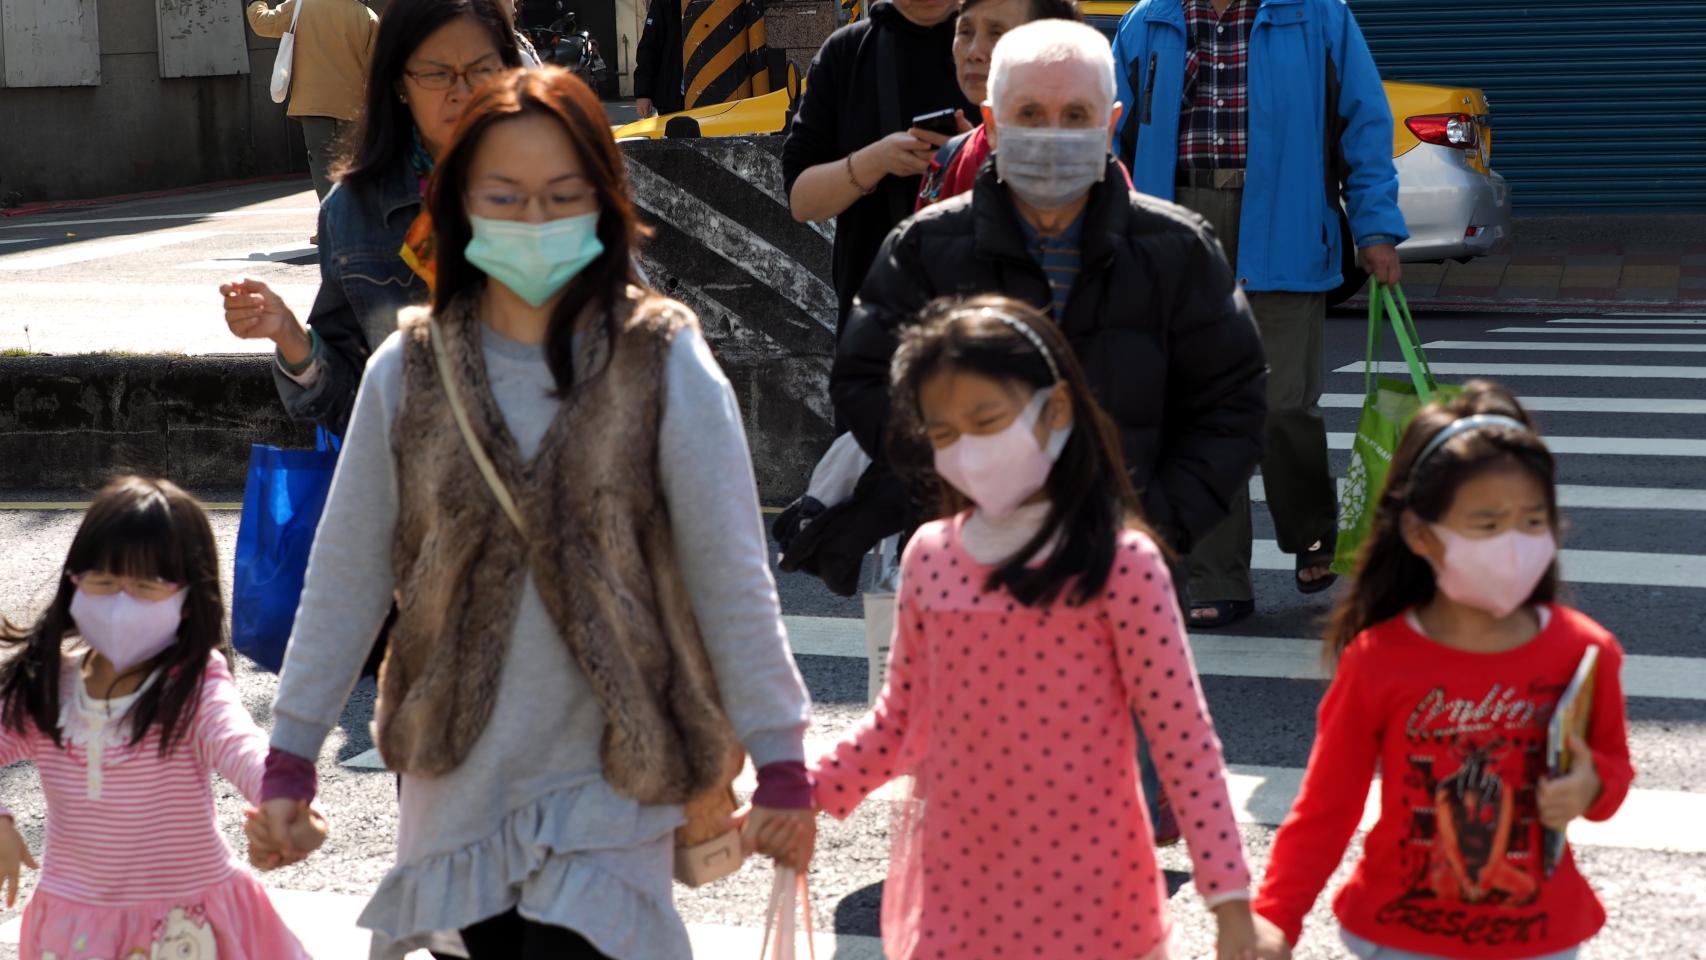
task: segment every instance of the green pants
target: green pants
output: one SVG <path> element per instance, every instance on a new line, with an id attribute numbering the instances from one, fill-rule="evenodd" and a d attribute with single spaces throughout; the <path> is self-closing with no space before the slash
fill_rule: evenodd
<path id="1" fill-rule="evenodd" d="M 1298 554 L 1329 534 L 1337 518 L 1336 490 L 1329 470 L 1325 423 L 1318 404 L 1323 388 L 1325 293 L 1247 292 L 1269 365 L 1264 457 L 1261 472 L 1280 550 Z M 1247 490 L 1234 497 L 1228 518 L 1195 545 L 1186 561 L 1193 602 L 1254 599 L 1251 580 L 1252 520 Z M 1241 191 L 1179 188 L 1178 202 L 1207 218 L 1218 237 L 1230 263 L 1237 264 Z"/>

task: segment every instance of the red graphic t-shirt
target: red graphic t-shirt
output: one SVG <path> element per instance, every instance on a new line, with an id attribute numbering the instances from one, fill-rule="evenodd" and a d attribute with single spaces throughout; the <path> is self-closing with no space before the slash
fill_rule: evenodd
<path id="1" fill-rule="evenodd" d="M 1255 908 L 1297 942 L 1307 913 L 1335 868 L 1361 817 L 1377 764 L 1382 772 L 1380 813 L 1351 879 L 1335 898 L 1334 911 L 1347 931 L 1384 946 L 1441 957 L 1517 960 L 1569 949 L 1596 934 L 1606 914 L 1567 851 L 1550 877 L 1545 877 L 1535 788 L 1545 774 L 1546 724 L 1588 646 L 1600 647 L 1588 741 L 1603 789 L 1586 818 L 1605 821 L 1615 813 L 1633 781 L 1620 676 L 1622 652 L 1615 638 L 1590 617 L 1555 604 L 1548 622 L 1530 642 L 1510 651 L 1484 655 L 1451 648 L 1419 634 L 1401 615 L 1363 632 L 1348 647 L 1319 709 L 1317 736 L 1299 796 L 1279 834 Z"/>

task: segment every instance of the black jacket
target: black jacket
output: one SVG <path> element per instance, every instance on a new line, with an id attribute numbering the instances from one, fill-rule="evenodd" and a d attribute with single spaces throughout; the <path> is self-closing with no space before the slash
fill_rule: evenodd
<path id="1" fill-rule="evenodd" d="M 646 22 L 634 55 L 634 97 L 651 99 L 659 115 L 680 112 L 684 108 L 683 81 L 683 42 L 680 0 L 652 0 L 648 8 Z"/>
<path id="2" fill-rule="evenodd" d="M 884 0 L 871 5 L 868 18 L 840 28 L 825 41 L 811 65 L 806 86 L 785 140 L 782 155 L 784 190 L 790 194 L 799 175 L 813 166 L 838 160 L 890 134 L 907 129 L 912 117 L 953 107 L 975 117 L 975 111 L 959 87 L 952 55 L 955 21 L 951 19 L 931 28 L 910 23 L 892 4 Z M 920 177 L 883 177 L 871 194 L 859 199 L 837 217 L 833 251 L 833 280 L 838 299 L 838 332 L 878 250 L 890 230 L 913 212 Z M 885 101 L 878 70 L 886 42 L 896 64 L 893 102 Z"/>
<path id="3" fill-rule="evenodd" d="M 1207 222 L 1181 207 L 1124 189 L 1125 178 L 1111 159 L 1105 179 L 1092 189 L 1083 224 L 1081 271 L 1066 303 L 1062 325 L 1096 395 L 1118 425 L 1124 455 L 1150 522 L 1182 553 L 1226 516 L 1230 499 L 1249 479 L 1262 451 L 1267 367 L 1256 326 Z M 1046 275 L 1026 248 L 1016 208 L 988 162 L 971 192 L 927 208 L 890 233 L 862 288 L 838 348 L 831 376 L 831 393 L 836 409 L 868 453 L 881 460 L 889 411 L 889 370 L 898 328 L 935 297 L 1001 293 L 1049 311 L 1052 303 Z"/>

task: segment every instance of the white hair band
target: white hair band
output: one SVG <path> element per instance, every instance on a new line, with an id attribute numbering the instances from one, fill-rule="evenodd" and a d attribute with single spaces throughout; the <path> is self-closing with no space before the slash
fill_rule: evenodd
<path id="1" fill-rule="evenodd" d="M 982 307 L 978 312 L 983 317 L 997 320 L 1009 326 L 1030 342 L 1043 357 L 1055 381 L 1060 381 L 1062 377 L 1056 362 L 1041 336 L 1029 325 L 1019 319 L 1008 314 L 988 307 Z"/>

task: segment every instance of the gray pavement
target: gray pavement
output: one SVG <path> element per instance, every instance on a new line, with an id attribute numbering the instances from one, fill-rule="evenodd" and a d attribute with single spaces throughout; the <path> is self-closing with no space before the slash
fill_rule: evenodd
<path id="1" fill-rule="evenodd" d="M 1706 957 L 1697 930 L 1706 908 L 1706 571 L 1706 357 L 1706 311 L 1698 317 L 1445 314 L 1418 318 L 1427 343 L 1431 358 L 1447 382 L 1493 371 L 1534 404 L 1546 435 L 1561 449 L 1560 475 L 1569 526 L 1565 567 L 1573 602 L 1616 632 L 1630 657 L 1626 671 L 1637 793 L 1607 828 L 1574 832 L 1583 869 L 1607 905 L 1609 924 L 1582 954 L 1588 960 Z M 270 185 L 229 197 L 187 197 L 51 218 L 77 238 L 47 237 L 45 221 L 0 221 L 0 349 L 11 348 L 24 320 L 55 349 L 176 349 L 218 353 L 244 348 L 224 334 L 214 288 L 234 256 L 299 246 L 313 220 L 305 194 Z M 1321 682 L 1307 673 L 1305 641 L 1315 638 L 1333 596 L 1301 597 L 1290 586 L 1289 566 L 1272 559 L 1256 576 L 1260 613 L 1228 634 L 1199 634 L 1192 641 L 1232 774 L 1246 848 L 1258 873 L 1308 752 Z M 365 955 L 351 922 L 361 899 L 387 870 L 396 831 L 392 777 L 359 765 L 370 748 L 371 686 L 361 687 L 320 763 L 334 833 L 326 849 L 305 863 L 267 877 L 288 915 L 316 938 L 317 956 L 341 958 Z M 817 705 L 810 737 L 820 743 L 844 733 L 866 709 L 859 602 L 832 596 L 809 577 L 778 576 L 798 658 Z M 824 956 L 874 958 L 880 886 L 887 860 L 888 807 L 874 799 L 845 824 L 824 823 L 813 880 L 818 928 L 841 936 Z M 77 521 L 77 513 L 40 509 L 39 500 L 78 498 L 76 491 L 1 491 L 0 610 L 17 619 L 40 605 Z M 694 931 L 697 956 L 721 958 L 753 954 L 768 893 L 769 871 L 751 863 L 739 876 L 699 892 L 678 888 L 677 902 Z M 1359 317 L 1344 313 L 1329 320 L 1327 385 L 1326 413 L 1331 433 L 1355 431 L 1363 332 Z M 1212 924 L 1187 880 L 1187 853 L 1165 850 L 1181 957 L 1211 955 Z M 0 791 L 28 838 L 39 842 L 44 813 L 33 773 L 15 767 L 0 773 Z M 304 315 L 315 280 L 312 264 L 238 261 L 250 274 L 287 285 Z M 1340 956 L 1324 895 L 1297 956 L 1306 960 Z M 247 705 L 266 724 L 275 678 L 244 666 L 239 679 Z M 221 824 L 236 844 L 241 802 L 222 785 Z M 225 557 L 232 553 L 238 516 L 227 509 L 214 515 Z M 70 257 L 84 243 L 139 242 L 110 256 Z M 1257 540 L 1271 541 L 1272 523 L 1258 505 Z M 199 491 L 212 502 L 233 501 L 238 491 Z M 0 915 L 0 957 L 5 950 L 11 911 Z M 178 242 L 155 241 L 165 235 L 212 232 Z M 1342 476 L 1348 453 L 1335 449 L 1334 470 Z M 1355 847 L 1333 884 L 1345 879 Z"/>

